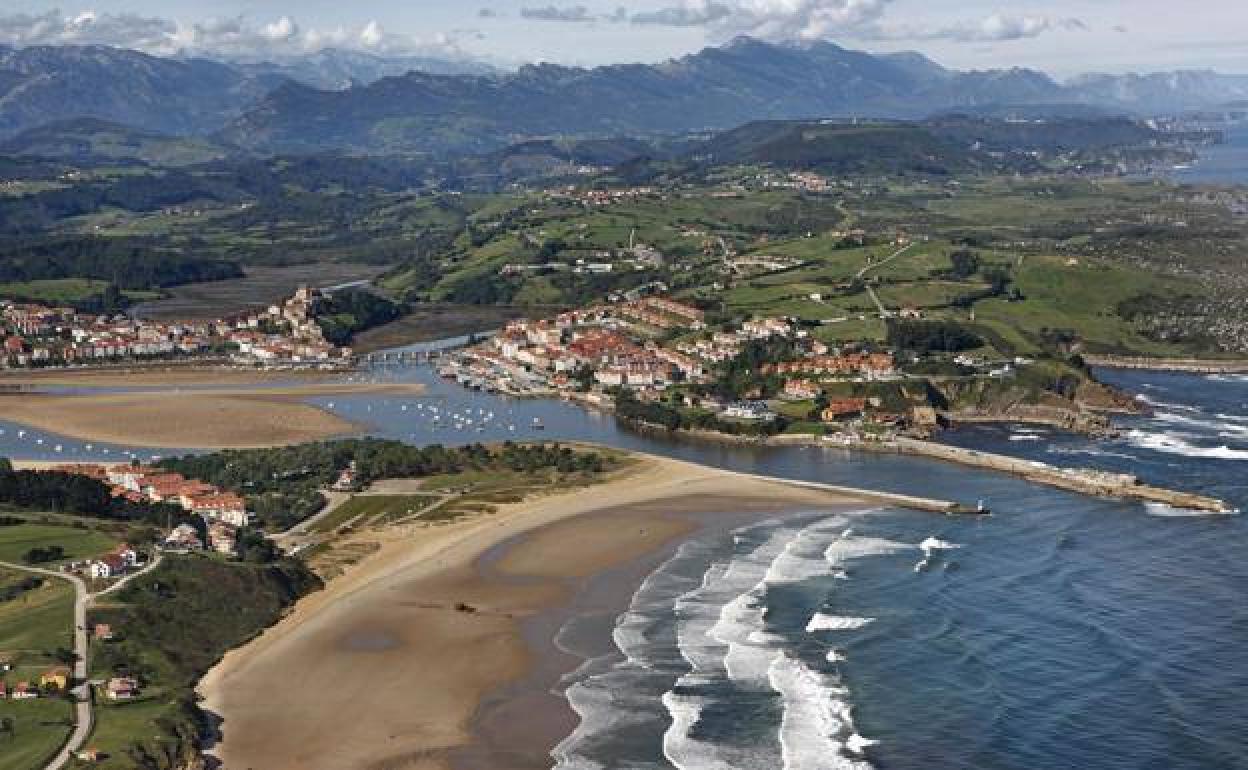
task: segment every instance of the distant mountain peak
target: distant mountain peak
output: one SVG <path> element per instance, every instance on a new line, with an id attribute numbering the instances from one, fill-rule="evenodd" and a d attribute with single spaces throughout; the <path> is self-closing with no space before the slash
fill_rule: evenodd
<path id="1" fill-rule="evenodd" d="M 342 149 L 363 152 L 488 152 L 536 136 L 637 136 L 728 128 L 753 120 L 856 116 L 915 118 L 942 111 L 998 105 L 1091 105 L 1125 113 L 1151 113 L 1248 101 L 1248 78 L 1198 70 L 1123 76 L 1090 75 L 1060 83 L 1041 71 L 1019 67 L 967 72 L 947 69 L 915 51 L 875 55 L 822 40 L 782 45 L 744 36 L 657 64 L 618 64 L 589 68 L 537 62 L 506 73 L 477 62 L 421 57 L 392 57 L 328 48 L 311 54 L 272 61 L 217 61 L 199 58 L 165 58 L 104 46 L 0 47 L 0 140 L 42 123 L 88 116 L 169 134 L 206 134 L 223 128 L 227 140 L 258 150 L 291 151 Z"/>

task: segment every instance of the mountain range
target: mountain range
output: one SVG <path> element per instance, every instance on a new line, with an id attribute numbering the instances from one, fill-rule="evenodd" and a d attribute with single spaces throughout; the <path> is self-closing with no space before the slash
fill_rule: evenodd
<path id="1" fill-rule="evenodd" d="M 479 75 L 500 74 L 498 69 L 484 62 L 463 58 L 450 59 L 427 56 L 381 56 L 359 51 L 328 48 L 314 53 L 272 60 L 236 60 L 229 63 L 254 76 L 265 75 L 282 77 L 311 87 L 328 90 L 339 90 L 354 86 L 370 84 L 385 77 L 395 76 L 415 71 L 438 75 Z"/>
<path id="2" fill-rule="evenodd" d="M 94 46 L 0 48 L 0 139 L 49 123 L 87 116 L 169 134 L 211 135 L 218 142 L 261 153 L 343 150 L 351 152 L 446 155 L 494 150 L 518 141 L 555 136 L 646 136 L 725 129 L 752 121 L 844 117 L 918 118 L 945 111 L 1069 110 L 1141 115 L 1213 107 L 1248 99 L 1248 77 L 1194 71 L 1144 75 L 1086 75 L 1061 84 L 1042 72 L 1021 68 L 965 72 L 947 69 L 917 53 L 875 55 L 821 42 L 800 46 L 771 44 L 745 38 L 658 64 L 628 64 L 581 68 L 539 63 L 504 73 L 470 62 L 387 58 L 333 50 L 281 62 L 232 62 L 154 57 L 128 50 Z"/>

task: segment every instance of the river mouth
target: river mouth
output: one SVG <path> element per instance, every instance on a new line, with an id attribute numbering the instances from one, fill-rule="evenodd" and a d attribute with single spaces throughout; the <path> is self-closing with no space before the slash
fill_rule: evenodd
<path id="1" fill-rule="evenodd" d="M 1006 476 L 918 458 L 866 455 L 838 448 L 713 445 L 632 432 L 610 417 L 559 401 L 518 400 L 460 389 L 428 368 L 380 365 L 362 374 L 377 381 L 423 381 L 429 390 L 417 398 L 382 395 L 312 400 L 380 436 L 421 444 L 508 440 L 582 441 L 657 454 L 750 473 L 873 488 L 952 500 L 984 500 L 994 513 L 990 519 L 948 519 L 900 510 L 875 518 L 863 534 L 913 545 L 931 537 L 963 546 L 933 569 L 915 571 L 916 553 L 884 555 L 850 565 L 851 580 L 835 583 L 827 597 L 826 615 L 875 619 L 859 628 L 821 632 L 844 635 L 842 671 L 859 733 L 880 743 L 866 750 L 884 768 L 927 768 L 933 757 L 950 766 L 1054 768 L 1119 766 L 1232 767 L 1248 764 L 1242 728 L 1248 718 L 1238 694 L 1248 680 L 1248 660 L 1231 640 L 1243 637 L 1242 597 L 1248 590 L 1248 533 L 1243 516 L 1175 516 L 1146 507 L 1043 488 Z M 1156 400 L 1155 415 L 1116 418 L 1123 431 L 1115 440 L 1095 440 L 1048 431 L 1038 434 L 999 425 L 960 429 L 941 436 L 948 443 L 1041 461 L 1136 473 L 1150 482 L 1222 497 L 1239 509 L 1248 503 L 1240 451 L 1248 449 L 1245 381 L 1234 377 L 1098 371 L 1109 383 Z M 19 442 L 13 424 L 0 422 L 0 454 L 38 453 L 49 459 L 117 458 L 69 441 L 55 454 L 49 434 L 35 450 L 30 432 Z M 118 447 L 145 456 L 144 447 Z M 531 429 L 535 417 L 546 430 Z"/>

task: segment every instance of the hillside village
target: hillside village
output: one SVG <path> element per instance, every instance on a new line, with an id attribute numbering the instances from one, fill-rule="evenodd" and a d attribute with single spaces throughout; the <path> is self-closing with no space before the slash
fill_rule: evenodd
<path id="1" fill-rule="evenodd" d="M 307 286 L 299 288 L 293 296 L 262 310 L 206 322 L 155 322 L 127 316 L 83 314 L 68 308 L 0 300 L 0 368 L 34 368 L 54 366 L 84 366 L 158 359 L 227 358 L 237 363 L 265 365 L 333 366 L 349 359 L 352 351 L 329 343 L 316 319 L 323 294 Z"/>
<path id="2" fill-rule="evenodd" d="M 849 346 L 835 348 L 818 340 L 792 318 L 772 317 L 748 320 L 732 328 L 709 329 L 705 312 L 691 305 L 659 296 L 601 305 L 562 313 L 551 319 L 512 321 L 496 336 L 442 365 L 441 373 L 466 385 L 520 395 L 560 394 L 591 405 L 609 406 L 624 393 L 632 399 L 712 413 L 724 421 L 755 424 L 761 430 L 778 419 L 782 403 L 810 402 L 816 421 L 847 427 L 850 421 L 926 431 L 936 424 L 935 411 L 922 399 L 903 412 L 885 410 L 880 398 L 832 396 L 829 387 L 838 383 L 885 383 L 906 381 L 891 351 Z M 777 358 L 760 361 L 757 370 L 749 373 L 759 383 L 745 387 L 731 400 L 716 385 L 723 369 L 753 346 Z M 1017 363 L 1004 363 L 993 376 L 1008 377 Z M 760 382 L 765 378 L 779 381 L 773 394 Z"/>

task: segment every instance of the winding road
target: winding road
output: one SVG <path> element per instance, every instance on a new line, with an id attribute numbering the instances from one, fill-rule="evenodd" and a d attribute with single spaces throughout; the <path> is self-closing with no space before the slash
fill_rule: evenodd
<path id="1" fill-rule="evenodd" d="M 856 273 L 855 278 L 859 280 L 863 279 L 868 272 L 881 267 L 898 258 L 917 244 L 913 242 L 903 247 L 879 262 L 868 264 L 861 269 Z M 877 308 L 881 319 L 887 319 L 890 314 L 876 294 L 870 285 L 865 285 L 866 292 Z"/>
<path id="2" fill-rule="evenodd" d="M 75 706 L 76 725 L 73 732 L 55 757 L 45 765 L 45 770 L 60 770 L 85 743 L 92 731 L 94 718 L 91 689 L 88 679 L 88 644 L 87 611 L 92 601 L 99 597 L 116 591 L 130 581 L 158 566 L 164 557 L 159 553 L 142 568 L 96 593 L 89 593 L 85 582 L 79 576 L 59 571 L 0 561 L 0 567 L 69 581 L 75 588 L 74 613 L 74 651 L 76 659 L 73 669 L 73 677 L 79 684 L 71 690 L 76 699 Z"/>
<path id="3" fill-rule="evenodd" d="M 73 733 L 55 757 L 45 766 L 45 770 L 58 770 L 66 765 L 72 755 L 82 747 L 93 728 L 93 713 L 91 701 L 90 685 L 87 681 L 87 662 L 88 644 L 86 622 L 86 611 L 92 595 L 88 593 L 85 582 L 77 576 L 54 570 L 27 566 L 0 561 L 0 567 L 67 580 L 73 585 L 75 590 L 74 613 L 74 651 L 77 658 L 73 667 L 73 675 L 78 684 L 72 691 L 76 698 L 75 708 L 76 724 Z"/>

